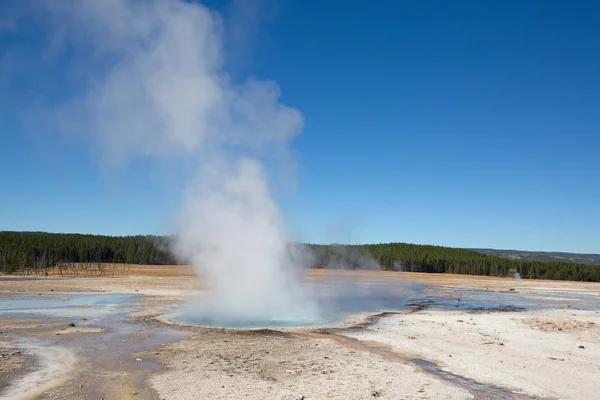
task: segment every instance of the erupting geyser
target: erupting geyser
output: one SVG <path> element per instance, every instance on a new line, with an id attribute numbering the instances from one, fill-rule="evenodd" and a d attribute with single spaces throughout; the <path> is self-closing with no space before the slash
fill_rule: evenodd
<path id="1" fill-rule="evenodd" d="M 212 292 L 210 303 L 196 310 L 196 320 L 212 324 L 234 325 L 238 322 L 244 325 L 258 325 L 315 321 L 318 317 L 316 305 L 308 294 L 308 288 L 300 288 L 298 272 L 302 258 L 297 252 L 302 250 L 288 245 L 281 213 L 269 192 L 266 178 L 261 163 L 254 159 L 244 159 L 231 166 L 231 172 L 208 177 L 192 187 L 187 197 L 184 208 L 181 233 L 176 243 L 177 252 L 193 263 L 201 277 L 207 280 Z"/>
<path id="2" fill-rule="evenodd" d="M 77 72 L 76 77 L 85 79 L 87 90 L 52 108 L 51 113 L 60 130 L 72 133 L 87 133 L 96 145 L 104 163 L 115 166 L 137 157 L 182 161 L 195 173 L 185 192 L 179 220 L 180 233 L 174 247 L 176 254 L 196 267 L 200 275 L 207 280 L 213 295 L 209 304 L 197 305 L 207 319 L 230 321 L 312 320 L 318 317 L 317 307 L 301 288 L 297 274 L 298 250 L 289 246 L 281 213 L 271 194 L 269 176 L 287 176 L 291 162 L 289 144 L 302 128 L 303 120 L 300 112 L 279 102 L 280 91 L 276 82 L 253 80 L 233 82 L 225 70 L 223 56 L 223 23 L 217 13 L 198 3 L 179 0 L 104 0 L 100 1 L 58 0 L 35 2 L 40 18 L 47 18 L 53 55 L 61 49 Z"/>

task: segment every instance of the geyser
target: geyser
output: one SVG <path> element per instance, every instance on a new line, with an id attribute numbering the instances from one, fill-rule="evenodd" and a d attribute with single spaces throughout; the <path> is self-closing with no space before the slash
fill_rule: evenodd
<path id="1" fill-rule="evenodd" d="M 33 11 L 48 22 L 50 54 L 72 67 L 73 78 L 82 80 L 78 86 L 84 88 L 51 108 L 50 114 L 61 131 L 71 134 L 88 134 L 104 163 L 114 167 L 138 157 L 160 160 L 159 165 L 168 159 L 187 165 L 193 176 L 184 192 L 179 218 L 179 234 L 173 249 L 183 261 L 191 262 L 211 288 L 211 300 L 197 307 L 210 320 L 318 320 L 318 308 L 300 285 L 297 270 L 300 250 L 289 246 L 283 217 L 273 197 L 271 176 L 287 177 L 292 163 L 289 148 L 292 139 L 302 128 L 303 120 L 299 111 L 279 102 L 280 90 L 275 82 L 250 79 L 244 82 L 232 82 L 224 66 L 223 36 L 224 24 L 219 14 L 196 2 L 177 0 L 57 0 L 26 3 L 37 7 Z"/>
<path id="2" fill-rule="evenodd" d="M 288 245 L 281 213 L 270 193 L 264 171 L 259 161 L 255 159 L 243 159 L 230 166 L 231 171 L 203 179 L 189 189 L 183 210 L 180 238 L 176 242 L 177 253 L 182 255 L 196 267 L 200 276 L 205 279 L 212 290 L 210 304 L 203 306 L 194 312 L 200 321 L 204 314 L 207 323 L 231 325 L 238 321 L 244 325 L 278 323 L 293 321 L 311 322 L 319 318 L 316 306 L 306 287 L 300 287 L 299 264 L 302 260 L 300 248 Z"/>

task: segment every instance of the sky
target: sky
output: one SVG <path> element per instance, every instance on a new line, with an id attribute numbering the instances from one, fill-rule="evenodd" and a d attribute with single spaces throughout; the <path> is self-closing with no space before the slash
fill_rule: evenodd
<path id="1" fill-rule="evenodd" d="M 305 127 L 292 144 L 298 167 L 294 186 L 274 189 L 291 236 L 298 240 L 322 243 L 377 243 L 394 241 L 451 246 L 600 253 L 600 6 L 592 1 L 375 1 L 251 1 L 240 7 L 221 0 L 204 2 L 221 14 L 224 27 L 225 67 L 233 82 L 251 77 L 277 81 L 282 91 L 281 102 L 301 110 Z M 57 55 L 37 18 L 19 20 L 17 2 L 10 0 L 0 7 L 0 230 L 71 232 L 117 235 L 174 233 L 174 220 L 189 173 L 184 164 L 137 158 L 117 167 L 104 166 L 96 149 L 78 135 L 58 135 L 45 121 L 41 112 L 79 92 L 77 70 L 66 49 Z"/>

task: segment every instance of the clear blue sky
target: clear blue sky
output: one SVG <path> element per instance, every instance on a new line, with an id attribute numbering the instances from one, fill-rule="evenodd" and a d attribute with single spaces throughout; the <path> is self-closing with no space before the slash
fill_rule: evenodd
<path id="1" fill-rule="evenodd" d="M 233 77 L 249 75 L 276 80 L 282 88 L 284 102 L 302 110 L 306 126 L 294 145 L 301 159 L 297 191 L 278 196 L 291 232 L 299 239 L 316 242 L 380 242 L 397 241 L 467 247 L 484 247 L 600 253 L 600 3 L 589 1 L 294 1 L 280 1 L 276 15 L 269 15 L 247 44 L 242 62 L 232 56 L 229 68 Z M 30 130 L 20 111 L 42 98 L 60 99 L 75 90 L 59 68 L 20 71 L 12 56 L 16 49 L 33 47 L 37 37 L 2 31 L 0 43 L 0 230 L 35 230 L 107 234 L 170 233 L 185 177 L 174 167 L 169 171 L 141 159 L 118 173 L 103 171 L 89 148 L 78 141 Z M 30 61 L 44 54 L 28 54 Z"/>

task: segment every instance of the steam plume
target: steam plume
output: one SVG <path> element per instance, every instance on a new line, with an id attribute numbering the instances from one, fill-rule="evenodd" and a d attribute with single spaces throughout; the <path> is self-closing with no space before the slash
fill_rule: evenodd
<path id="1" fill-rule="evenodd" d="M 303 119 L 299 111 L 280 103 L 280 89 L 274 81 L 249 80 L 240 84 L 232 83 L 224 68 L 223 41 L 223 25 L 219 15 L 200 4 L 181 0 L 58 0 L 34 3 L 47 14 L 52 40 L 52 53 L 68 53 L 70 66 L 85 79 L 85 90 L 57 106 L 52 113 L 61 131 L 76 134 L 87 132 L 100 150 L 102 161 L 108 165 L 121 165 L 136 157 L 189 159 L 197 173 L 185 192 L 180 217 L 180 234 L 175 249 L 178 256 L 191 262 L 214 288 L 213 312 L 230 319 L 277 319 L 310 317 L 315 311 L 300 289 L 294 271 L 296 259 L 288 248 L 283 217 L 271 193 L 265 159 L 280 171 L 289 167 L 289 144 L 302 128 Z"/>

